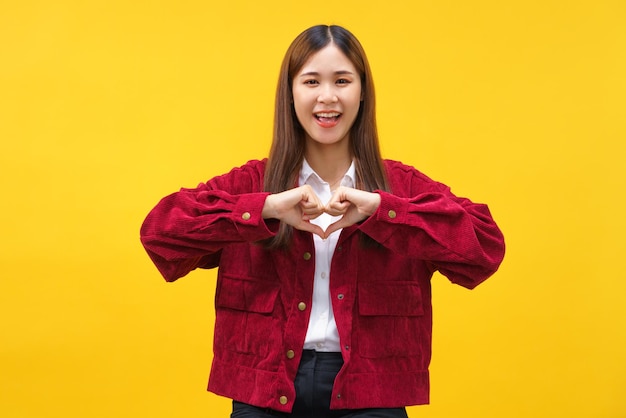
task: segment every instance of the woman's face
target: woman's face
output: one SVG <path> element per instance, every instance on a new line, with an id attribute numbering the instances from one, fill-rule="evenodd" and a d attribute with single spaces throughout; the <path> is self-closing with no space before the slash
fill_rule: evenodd
<path id="1" fill-rule="evenodd" d="M 292 89 L 295 110 L 298 120 L 306 133 L 307 144 L 313 143 L 319 145 L 334 145 L 349 141 L 349 133 L 358 113 L 361 97 L 361 85 L 360 76 L 351 61 L 332 43 L 311 56 L 294 78 Z"/>

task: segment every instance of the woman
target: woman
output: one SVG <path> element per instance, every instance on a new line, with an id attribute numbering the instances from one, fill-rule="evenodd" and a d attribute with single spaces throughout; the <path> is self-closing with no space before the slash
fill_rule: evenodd
<path id="1" fill-rule="evenodd" d="M 307 29 L 294 40 L 282 63 L 277 92 L 273 142 L 268 160 L 252 161 L 193 189 L 185 189 L 164 198 L 149 214 L 141 229 L 142 244 L 165 279 L 172 282 L 197 268 L 218 268 L 214 356 L 208 390 L 233 399 L 233 417 L 407 417 L 405 406 L 429 403 L 428 367 L 431 355 L 431 319 L 430 278 L 436 270 L 463 287 L 473 288 L 496 271 L 504 255 L 504 240 L 487 207 L 453 195 L 447 186 L 433 181 L 410 166 L 381 158 L 378 145 L 373 82 L 365 53 L 356 38 L 342 27 L 321 25 Z"/>

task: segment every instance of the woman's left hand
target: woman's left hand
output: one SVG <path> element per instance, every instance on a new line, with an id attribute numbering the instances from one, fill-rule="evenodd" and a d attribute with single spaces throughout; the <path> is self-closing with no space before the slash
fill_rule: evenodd
<path id="1" fill-rule="evenodd" d="M 365 219 L 375 213 L 379 206 L 381 198 L 379 194 L 342 186 L 336 189 L 324 210 L 327 213 L 333 216 L 342 216 L 339 220 L 329 225 L 325 232 L 327 238 L 333 232 L 338 230 L 355 224 Z"/>

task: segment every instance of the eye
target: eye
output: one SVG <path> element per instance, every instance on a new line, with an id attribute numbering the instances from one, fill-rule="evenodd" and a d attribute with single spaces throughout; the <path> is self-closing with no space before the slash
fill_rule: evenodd
<path id="1" fill-rule="evenodd" d="M 342 85 L 346 85 L 351 83 L 351 80 L 343 78 L 336 80 L 336 83 Z"/>
<path id="2" fill-rule="evenodd" d="M 303 84 L 308 85 L 314 85 L 319 84 L 317 80 L 313 79 L 308 79 L 303 82 Z"/>

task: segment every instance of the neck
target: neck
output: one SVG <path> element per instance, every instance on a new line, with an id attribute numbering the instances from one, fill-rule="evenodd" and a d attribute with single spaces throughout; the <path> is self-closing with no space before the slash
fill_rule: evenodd
<path id="1" fill-rule="evenodd" d="M 352 157 L 347 147 L 338 147 L 326 145 L 317 146 L 308 146 L 305 151 L 305 158 L 313 170 L 324 180 L 330 183 L 335 181 L 346 173 L 352 162 Z"/>

